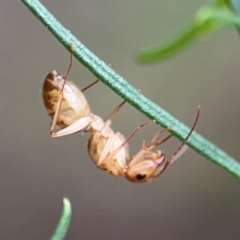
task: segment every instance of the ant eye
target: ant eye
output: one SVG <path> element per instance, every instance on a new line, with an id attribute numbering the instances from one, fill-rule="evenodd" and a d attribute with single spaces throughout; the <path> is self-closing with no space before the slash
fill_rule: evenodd
<path id="1" fill-rule="evenodd" d="M 139 173 L 136 177 L 137 180 L 143 180 L 146 176 L 146 174 L 144 173 Z"/>

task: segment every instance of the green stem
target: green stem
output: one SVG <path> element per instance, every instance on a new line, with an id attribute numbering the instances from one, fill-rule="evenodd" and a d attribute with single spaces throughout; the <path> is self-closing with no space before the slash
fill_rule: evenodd
<path id="1" fill-rule="evenodd" d="M 70 51 L 70 44 L 73 43 L 74 47 L 73 53 L 75 57 L 105 84 L 136 108 L 151 119 L 155 119 L 157 123 L 163 127 L 171 127 L 172 129 L 171 133 L 179 139 L 183 141 L 190 129 L 185 125 L 176 119 L 163 109 L 148 99 L 132 86 L 122 77 L 115 72 L 105 63 L 96 56 L 81 43 L 80 43 L 78 39 L 70 33 L 70 31 L 63 27 L 38 0 L 21 0 L 58 40 Z M 240 178 L 240 164 L 230 156 L 216 146 L 212 143 L 205 139 L 200 135 L 194 131 L 187 143 L 190 147 L 216 164 L 226 169 L 227 171 Z"/>
<path id="2" fill-rule="evenodd" d="M 68 228 L 70 224 L 72 212 L 71 208 L 71 204 L 69 200 L 66 198 L 64 198 L 63 201 L 63 209 L 61 217 L 57 226 L 51 238 L 51 240 L 60 240 L 64 239 L 65 235 L 66 235 Z"/>

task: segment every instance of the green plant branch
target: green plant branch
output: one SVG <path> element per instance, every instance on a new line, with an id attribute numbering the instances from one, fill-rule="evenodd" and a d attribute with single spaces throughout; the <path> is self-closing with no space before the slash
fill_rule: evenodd
<path id="1" fill-rule="evenodd" d="M 73 53 L 75 57 L 105 84 L 109 87 L 116 93 L 126 100 L 132 105 L 151 119 L 154 119 L 160 125 L 165 128 L 170 126 L 172 129 L 171 133 L 182 141 L 186 136 L 190 129 L 185 125 L 176 119 L 163 109 L 148 99 L 127 82 L 126 80 L 111 69 L 107 64 L 102 61 L 89 50 L 72 35 L 69 30 L 65 29 L 38 0 L 21 0 L 30 10 L 63 45 L 70 51 L 70 44 L 73 43 L 74 47 Z M 190 147 L 214 163 L 225 169 L 232 174 L 240 178 L 240 164 L 233 158 L 197 133 L 195 131 L 191 136 L 187 143 Z"/>
<path id="2" fill-rule="evenodd" d="M 224 24 L 232 25 L 236 27 L 239 32 L 240 21 L 240 17 L 233 13 L 232 8 L 238 15 L 240 10 L 240 0 L 231 0 L 230 2 L 226 0 L 219 0 L 211 4 L 201 7 L 195 16 L 191 24 L 179 33 L 176 37 L 164 44 L 158 44 L 153 46 L 149 46 L 142 50 L 137 54 L 137 58 L 140 62 L 145 63 L 156 61 L 160 61 L 170 56 L 180 50 L 191 42 L 201 37 L 201 36 L 214 31 L 218 28 Z"/>
<path id="3" fill-rule="evenodd" d="M 70 224 L 72 212 L 71 208 L 71 204 L 69 200 L 66 198 L 64 198 L 63 201 L 63 209 L 62 214 L 59 221 L 57 226 L 51 238 L 51 240 L 60 240 L 64 239 L 65 236 L 67 232 L 68 228 Z"/>

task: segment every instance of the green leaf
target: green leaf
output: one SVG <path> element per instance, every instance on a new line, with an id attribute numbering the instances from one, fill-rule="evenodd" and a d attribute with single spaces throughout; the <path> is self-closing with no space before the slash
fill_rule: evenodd
<path id="1" fill-rule="evenodd" d="M 197 18 L 198 22 L 209 23 L 213 23 L 226 24 L 231 25 L 236 27 L 240 27 L 240 17 L 235 14 L 230 10 L 226 8 L 223 8 L 209 7 L 208 6 L 206 7 L 201 8 L 197 16 Z"/>
<path id="2" fill-rule="evenodd" d="M 61 217 L 55 230 L 51 238 L 51 240 L 63 240 L 66 235 L 68 228 L 70 224 L 72 212 L 71 208 L 71 204 L 69 200 L 66 198 L 64 198 L 63 201 L 63 209 Z"/>
<path id="3" fill-rule="evenodd" d="M 220 25 L 216 24 L 213 24 L 209 22 L 205 21 L 199 21 L 199 19 L 197 19 L 187 27 L 174 38 L 168 42 L 164 44 L 161 44 L 147 47 L 139 52 L 137 56 L 138 60 L 143 63 L 147 63 L 155 61 L 160 61 L 167 58 L 176 53 L 201 36 L 206 34 L 211 31 L 212 31 Z"/>
<path id="4" fill-rule="evenodd" d="M 153 46 L 147 47 L 139 52 L 137 56 L 138 60 L 143 63 L 147 63 L 155 61 L 159 61 L 164 59 L 176 53 L 184 47 L 198 38 L 206 34 L 214 31 L 222 25 L 224 24 L 233 25 L 239 29 L 240 25 L 240 17 L 233 13 L 229 7 L 231 5 L 225 1 L 221 0 L 211 5 L 203 6 L 197 13 L 192 23 L 178 34 L 176 37 L 164 44 L 160 44 Z M 239 1 L 232 1 L 230 2 L 234 2 L 234 8 L 238 12 L 240 12 L 240 5 Z"/>

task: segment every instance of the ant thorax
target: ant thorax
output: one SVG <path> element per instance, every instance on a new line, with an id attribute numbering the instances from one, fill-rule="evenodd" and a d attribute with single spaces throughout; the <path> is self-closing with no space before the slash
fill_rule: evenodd
<path id="1" fill-rule="evenodd" d="M 105 123 L 99 116 L 94 116 L 94 121 L 91 122 L 91 134 L 88 141 L 88 152 L 90 157 L 97 166 L 102 169 L 114 175 L 118 175 L 123 176 L 125 172 L 126 166 L 126 159 L 129 155 L 127 147 L 123 147 L 119 150 L 115 151 L 118 147 L 120 147 L 125 140 L 125 138 L 122 134 L 114 132 L 110 127 L 111 121 L 107 120 Z"/>

